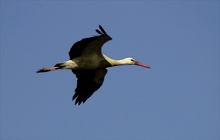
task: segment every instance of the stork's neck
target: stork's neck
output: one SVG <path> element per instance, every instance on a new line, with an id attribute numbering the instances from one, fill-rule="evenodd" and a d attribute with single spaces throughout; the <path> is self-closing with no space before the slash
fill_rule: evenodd
<path id="1" fill-rule="evenodd" d="M 123 65 L 127 65 L 127 63 L 123 60 L 125 59 L 120 59 L 122 60 L 114 60 L 114 65 L 117 66 Z"/>
<path id="2" fill-rule="evenodd" d="M 125 59 L 119 60 L 115 60 L 111 58 L 107 57 L 109 56 L 103 55 L 106 60 L 113 66 L 127 65 L 127 63 L 123 60 Z"/>

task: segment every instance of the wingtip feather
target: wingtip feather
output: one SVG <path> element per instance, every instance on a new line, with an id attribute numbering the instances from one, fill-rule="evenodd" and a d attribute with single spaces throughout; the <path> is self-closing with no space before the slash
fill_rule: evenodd
<path id="1" fill-rule="evenodd" d="M 102 35 L 102 31 L 101 33 L 97 28 L 96 31 L 96 32 L 101 35 Z"/>
<path id="2" fill-rule="evenodd" d="M 107 34 L 104 29 L 100 24 L 99 27 L 100 29 L 104 35 L 108 35 Z"/>

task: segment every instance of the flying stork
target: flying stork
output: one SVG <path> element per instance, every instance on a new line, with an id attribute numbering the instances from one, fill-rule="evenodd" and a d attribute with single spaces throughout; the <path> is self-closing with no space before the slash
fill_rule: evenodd
<path id="1" fill-rule="evenodd" d="M 75 90 L 75 93 L 72 98 L 73 102 L 75 99 L 75 104 L 81 105 L 80 104 L 85 102 L 92 94 L 100 88 L 103 83 L 107 70 L 106 68 L 115 66 L 126 65 L 136 65 L 141 66 L 146 68 L 150 68 L 150 66 L 148 66 L 139 62 L 132 58 L 127 58 L 120 60 L 115 60 L 110 58 L 103 54 L 101 50 L 103 45 L 104 44 L 108 41 L 113 39 L 105 32 L 101 25 L 98 26 L 100 30 L 96 29 L 96 31 L 99 35 L 87 38 L 85 38 L 75 43 L 70 50 L 69 53 L 70 60 L 64 61 L 66 62 L 57 63 L 54 67 L 48 68 L 43 68 L 37 71 L 37 73 L 47 72 L 56 70 L 61 69 L 70 69 L 75 74 L 78 79 L 77 82 L 77 86 Z"/>

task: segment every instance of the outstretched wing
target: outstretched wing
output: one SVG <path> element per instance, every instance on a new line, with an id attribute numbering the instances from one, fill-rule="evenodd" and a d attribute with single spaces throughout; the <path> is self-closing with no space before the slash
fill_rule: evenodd
<path id="1" fill-rule="evenodd" d="M 75 76 L 78 78 L 77 82 L 77 86 L 75 90 L 75 93 L 72 99 L 73 100 L 75 100 L 75 104 L 81 105 L 80 104 L 85 102 L 92 94 L 100 88 L 104 81 L 104 78 L 107 72 L 107 69 L 98 69 L 100 70 L 92 71 L 84 71 L 80 70 L 74 71 L 73 69 L 73 73 L 77 75 Z"/>
<path id="2" fill-rule="evenodd" d="M 73 45 L 69 52 L 70 59 L 76 58 L 77 57 L 89 55 L 94 53 L 98 54 L 97 53 L 101 54 L 101 48 L 103 45 L 103 44 L 112 39 L 105 31 L 102 27 L 103 26 L 99 25 L 100 30 L 96 29 L 96 32 L 101 35 L 97 36 L 91 37 L 88 38 L 85 38 L 73 44 Z"/>

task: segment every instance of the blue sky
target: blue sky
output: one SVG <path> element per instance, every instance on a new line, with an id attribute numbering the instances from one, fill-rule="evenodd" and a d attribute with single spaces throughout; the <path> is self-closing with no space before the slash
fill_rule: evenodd
<path id="1" fill-rule="evenodd" d="M 0 6 L 1 87 L 0 126 L 0 140 L 68 140 L 72 139 L 81 140 L 87 139 L 94 140 L 144 139 L 155 140 L 220 140 L 220 24 L 220 1 L 205 0 L 199 1 L 114 1 L 97 1 L 93 2 L 83 1 L 7 1 L 1 0 Z M 41 74 L 35 73 L 39 68 L 52 66 L 58 62 L 69 60 L 68 53 L 73 43 L 85 37 L 89 37 L 98 34 L 94 31 L 100 23 L 113 39 L 104 45 L 103 53 L 112 58 L 119 59 L 126 57 L 132 57 L 141 62 L 152 66 L 151 70 L 136 66 L 110 67 L 103 86 L 84 104 L 76 107 L 71 100 L 76 84 L 76 78 L 71 71 L 63 70 Z"/>

